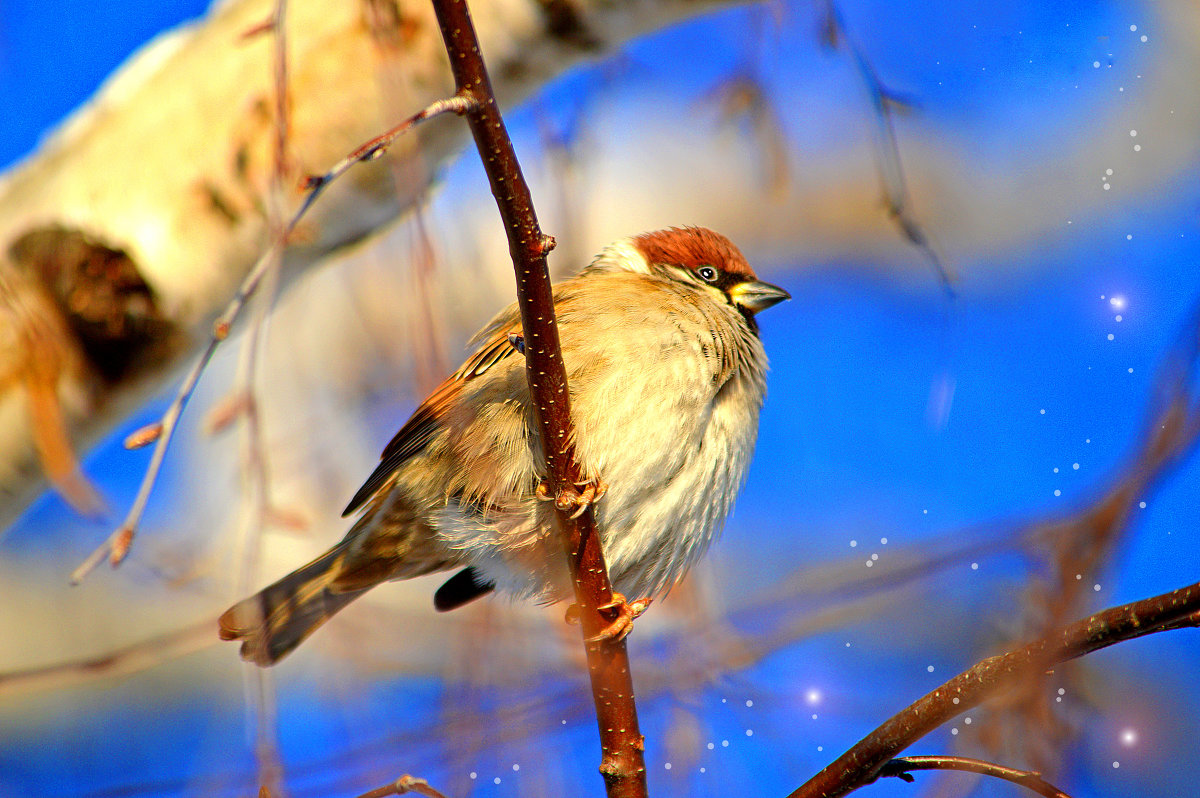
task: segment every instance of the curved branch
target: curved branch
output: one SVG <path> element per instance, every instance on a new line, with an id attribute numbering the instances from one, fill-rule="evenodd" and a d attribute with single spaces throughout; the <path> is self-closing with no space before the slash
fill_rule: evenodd
<path id="1" fill-rule="evenodd" d="M 1165 594 L 1105 610 L 1067 626 L 1019 649 L 983 660 L 918 700 L 888 720 L 791 794 L 788 798 L 833 798 L 847 794 L 877 779 L 886 765 L 896 754 L 946 721 L 977 705 L 986 698 L 1032 674 L 1121 642 L 1157 632 L 1200 625 L 1200 582 Z"/>
<path id="2" fill-rule="evenodd" d="M 332 183 L 357 163 L 377 159 L 398 138 L 422 122 L 447 113 L 462 114 L 475 105 L 471 99 L 457 96 L 436 101 L 383 134 L 362 145 L 321 176 L 311 176 L 305 179 L 307 194 L 299 208 L 255 263 L 224 310 L 214 323 L 205 349 L 189 371 L 160 420 L 138 430 L 126 439 L 125 448 L 136 449 L 155 443 L 155 448 L 134 501 L 122 524 L 71 573 L 70 582 L 77 585 L 106 558 L 115 567 L 125 559 L 129 552 L 178 423 L 206 367 L 266 275 L 279 265 L 290 238 L 315 202 Z"/>
<path id="3" fill-rule="evenodd" d="M 1011 768 L 977 759 L 949 756 L 915 756 L 892 759 L 879 771 L 878 778 L 895 777 L 907 782 L 914 781 L 910 771 L 921 770 L 954 770 L 973 773 L 1002 779 L 1024 787 L 1046 798 L 1071 798 L 1068 794 L 1042 779 L 1039 773 Z"/>

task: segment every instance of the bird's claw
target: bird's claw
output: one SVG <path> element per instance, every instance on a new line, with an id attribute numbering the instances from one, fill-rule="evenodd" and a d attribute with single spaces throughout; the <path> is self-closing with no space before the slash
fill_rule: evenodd
<path id="1" fill-rule="evenodd" d="M 553 501 L 558 510 L 565 511 L 575 508 L 569 517 L 573 520 L 577 518 L 592 504 L 600 500 L 606 493 L 608 489 L 607 483 L 596 481 L 585 481 L 578 484 L 574 487 L 565 489 L 552 496 L 546 482 L 538 483 L 535 494 L 538 499 L 544 501 Z M 583 490 L 575 490 L 576 486 Z"/>
<path id="2" fill-rule="evenodd" d="M 605 642 L 614 642 L 622 640 L 632 631 L 633 621 L 642 615 L 652 602 L 652 598 L 644 597 L 629 603 L 623 594 L 614 591 L 612 601 L 597 608 L 602 615 L 612 618 L 611 622 L 597 634 L 586 639 L 588 643 Z M 577 605 L 572 605 L 577 618 L 579 611 Z M 571 616 L 571 608 L 568 608 L 568 620 Z"/>

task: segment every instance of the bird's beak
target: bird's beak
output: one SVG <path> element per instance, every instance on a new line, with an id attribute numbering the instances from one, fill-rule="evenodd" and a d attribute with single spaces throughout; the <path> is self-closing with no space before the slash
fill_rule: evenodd
<path id="1" fill-rule="evenodd" d="M 760 281 L 746 281 L 735 285 L 729 289 L 730 297 L 735 304 L 753 313 L 757 313 L 792 297 L 783 289 L 771 284 Z"/>

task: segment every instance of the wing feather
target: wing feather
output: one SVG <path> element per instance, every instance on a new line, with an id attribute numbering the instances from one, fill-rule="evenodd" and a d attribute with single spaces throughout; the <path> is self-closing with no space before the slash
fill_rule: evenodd
<path id="1" fill-rule="evenodd" d="M 439 385 L 414 412 L 389 443 L 382 453 L 380 463 L 356 493 L 342 513 L 343 517 L 358 511 L 387 483 L 395 472 L 409 459 L 423 451 L 440 428 L 441 419 L 459 398 L 466 383 L 484 374 L 496 364 L 517 353 L 509 339 L 509 334 L 520 334 L 519 324 L 514 324 L 508 314 L 502 314 L 479 334 L 488 336 L 482 346 L 464 362 L 458 370 Z"/>

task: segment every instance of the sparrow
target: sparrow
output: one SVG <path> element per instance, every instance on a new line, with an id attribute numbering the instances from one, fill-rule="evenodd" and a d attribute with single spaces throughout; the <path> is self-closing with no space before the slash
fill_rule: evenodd
<path id="1" fill-rule="evenodd" d="M 707 549 L 719 531 L 744 480 L 755 445 L 768 365 L 755 314 L 791 297 L 784 289 L 759 280 L 739 249 L 724 236 L 699 226 L 648 232 L 610 244 L 580 274 L 560 282 L 553 292 L 563 358 L 568 377 L 576 459 L 593 490 L 595 521 L 615 592 L 652 597 L 667 591 Z M 380 462 L 342 514 L 361 513 L 344 538 L 326 553 L 226 611 L 218 621 L 221 639 L 242 641 L 241 658 L 266 667 L 284 657 L 345 605 L 382 582 L 459 569 L 434 595 L 435 609 L 451 610 L 492 591 L 551 604 L 573 594 L 552 502 L 545 501 L 545 460 L 526 378 L 520 312 L 511 304 L 473 337 L 474 353 L 421 403 L 383 451 Z"/>

